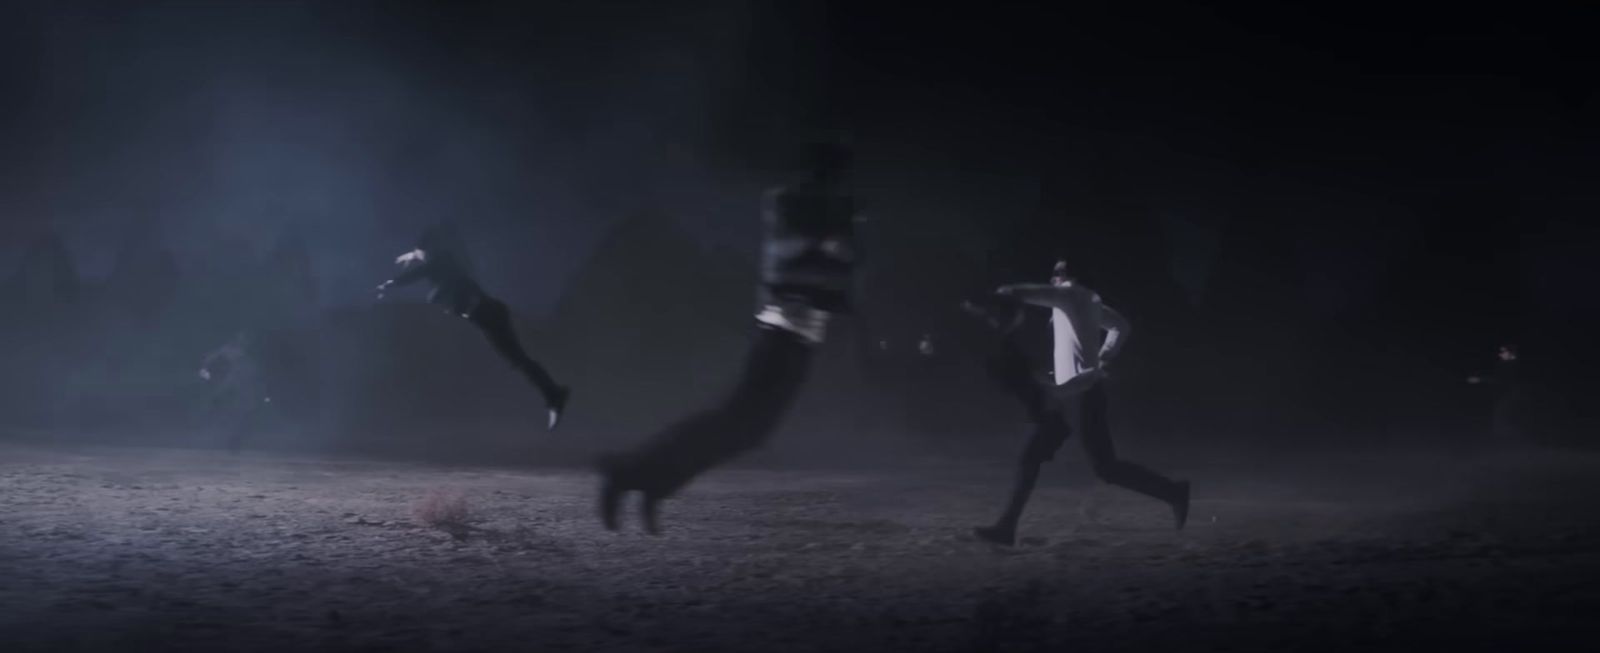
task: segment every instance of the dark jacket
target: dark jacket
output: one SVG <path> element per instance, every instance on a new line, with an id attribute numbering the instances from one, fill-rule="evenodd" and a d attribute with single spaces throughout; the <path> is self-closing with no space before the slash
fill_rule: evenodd
<path id="1" fill-rule="evenodd" d="M 395 286 L 404 286 L 420 280 L 427 280 L 433 287 L 428 296 L 428 301 L 441 306 L 454 313 L 462 315 L 469 315 L 485 297 L 483 290 L 471 276 L 462 262 L 445 250 L 420 250 L 425 256 L 420 260 L 403 256 L 396 260 L 403 270 L 389 282 Z"/>
<path id="2" fill-rule="evenodd" d="M 857 246 L 854 227 L 855 205 L 853 197 L 834 188 L 814 181 L 770 190 L 765 196 L 763 209 L 764 235 L 760 275 L 762 304 L 797 302 L 828 313 L 849 313 L 852 307 L 851 284 L 857 257 Z"/>

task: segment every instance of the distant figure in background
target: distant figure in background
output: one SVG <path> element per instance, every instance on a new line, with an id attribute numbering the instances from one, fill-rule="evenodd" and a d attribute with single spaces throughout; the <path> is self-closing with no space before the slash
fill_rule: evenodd
<path id="1" fill-rule="evenodd" d="M 697 476 L 765 443 L 793 402 L 808 374 L 816 346 L 823 342 L 831 317 L 851 311 L 850 292 L 856 258 L 854 200 L 847 187 L 852 152 L 842 144 L 830 142 L 812 146 L 809 175 L 798 183 L 769 191 L 764 198 L 763 217 L 765 233 L 760 272 L 760 307 L 755 316 L 755 335 L 736 386 L 719 404 L 668 427 L 629 452 L 605 454 L 598 463 L 603 479 L 599 506 L 605 527 L 616 530 L 621 499 L 629 491 L 640 491 L 643 497 L 642 511 L 647 532 L 658 533 L 657 510 L 660 501 L 675 494 Z"/>
<path id="2" fill-rule="evenodd" d="M 254 338 L 248 331 L 241 331 L 228 342 L 204 357 L 198 376 L 212 386 L 212 392 L 209 403 L 209 416 L 223 427 L 227 434 L 227 446 L 230 451 L 237 451 L 245 438 L 258 430 L 272 403 L 256 355 Z"/>
<path id="3" fill-rule="evenodd" d="M 469 272 L 451 231 L 445 225 L 435 225 L 424 232 L 414 249 L 399 256 L 395 263 L 403 268 L 397 276 L 380 284 L 377 289 L 380 300 L 391 288 L 404 286 L 423 279 L 433 285 L 427 300 L 471 322 L 483 332 L 495 350 L 541 392 L 547 408 L 548 417 L 547 428 L 553 430 L 560 422 L 570 394 L 570 388 L 558 384 L 544 368 L 526 353 L 515 332 L 508 307 L 501 301 L 486 294 Z"/>
<path id="4" fill-rule="evenodd" d="M 1065 261 L 1056 263 L 1050 285 L 1014 285 L 1001 287 L 996 293 L 1028 304 L 1051 308 L 1054 337 L 1054 387 L 1049 389 L 1044 413 L 1021 455 L 1014 487 L 1005 510 L 994 525 L 973 529 L 976 536 L 985 541 L 1013 546 L 1021 514 L 1035 486 L 1042 463 L 1052 459 L 1070 433 L 1069 423 L 1079 429 L 1093 471 L 1104 481 L 1161 500 L 1172 508 L 1178 529 L 1185 525 L 1189 509 L 1190 487 L 1188 481 L 1175 481 L 1117 457 L 1108 426 L 1108 400 L 1105 388 L 1106 369 L 1125 345 L 1130 326 L 1120 314 L 1103 304 L 1099 295 L 1069 278 Z"/>
<path id="5" fill-rule="evenodd" d="M 1493 374 L 1468 376 L 1468 384 L 1489 386 L 1495 391 L 1490 421 L 1490 436 L 1495 443 L 1502 445 L 1518 443 L 1522 440 L 1521 431 L 1517 423 L 1515 411 L 1520 400 L 1519 363 L 1518 347 L 1514 344 L 1504 344 L 1497 349 Z"/>

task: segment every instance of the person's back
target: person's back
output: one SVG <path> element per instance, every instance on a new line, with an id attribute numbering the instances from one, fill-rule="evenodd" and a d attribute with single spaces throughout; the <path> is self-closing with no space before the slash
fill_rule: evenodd
<path id="1" fill-rule="evenodd" d="M 420 247 L 396 259 L 403 270 L 398 278 L 403 283 L 413 277 L 425 280 L 432 286 L 426 298 L 429 302 L 443 307 L 450 312 L 464 315 L 470 313 L 483 298 L 484 292 L 471 275 L 462 261 L 449 250 L 439 247 L 426 248 Z"/>
<path id="2" fill-rule="evenodd" d="M 812 309 L 832 313 L 850 312 L 852 275 L 856 260 L 854 198 L 840 185 L 828 179 L 811 178 L 799 183 L 772 189 L 764 196 L 762 216 L 765 233 L 760 267 L 762 304 L 800 303 Z"/>

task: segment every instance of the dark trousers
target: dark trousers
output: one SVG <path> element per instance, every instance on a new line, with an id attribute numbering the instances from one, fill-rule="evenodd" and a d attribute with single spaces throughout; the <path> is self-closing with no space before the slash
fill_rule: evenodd
<path id="1" fill-rule="evenodd" d="M 670 496 L 692 481 L 698 475 L 762 445 L 769 439 L 792 404 L 809 372 L 813 348 L 794 333 L 765 325 L 759 325 L 739 378 L 731 392 L 712 408 L 685 418 L 653 436 L 633 451 L 622 455 L 623 462 L 618 478 L 627 486 L 658 497 Z"/>
<path id="2" fill-rule="evenodd" d="M 506 360 L 542 393 L 547 402 L 554 398 L 558 385 L 544 367 L 527 354 L 516 335 L 509 310 L 505 304 L 493 298 L 484 296 L 467 319 L 481 330 L 497 353 Z"/>
<path id="3" fill-rule="evenodd" d="M 1067 397 L 1054 397 L 1053 407 L 1045 411 L 1043 419 L 1037 420 L 1020 457 L 1012 496 L 999 522 L 1014 529 L 1036 484 L 1040 468 L 1044 462 L 1051 460 L 1076 427 L 1093 471 L 1103 481 L 1169 503 L 1178 500 L 1181 490 L 1178 483 L 1144 467 L 1121 459 L 1117 455 L 1109 430 L 1107 393 L 1103 381 L 1079 394 Z"/>

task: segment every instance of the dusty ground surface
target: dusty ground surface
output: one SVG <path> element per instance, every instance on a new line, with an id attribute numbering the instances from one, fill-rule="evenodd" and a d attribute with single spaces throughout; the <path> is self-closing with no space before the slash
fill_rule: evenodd
<path id="1" fill-rule="evenodd" d="M 0 650 L 580 650 L 747 651 L 1429 650 L 1593 650 L 1600 596 L 1600 461 L 1569 455 L 1527 456 L 1488 465 L 1411 457 L 1197 465 L 1181 471 L 1197 480 L 1191 528 L 1175 534 L 1163 508 L 1082 481 L 1077 467 L 1048 470 L 1074 479 L 1041 489 L 1017 549 L 998 549 L 966 538 L 967 527 L 990 519 L 1007 482 L 1002 466 L 927 466 L 882 473 L 736 470 L 716 473 L 667 507 L 665 536 L 604 532 L 593 515 L 593 478 L 579 470 L 462 468 L 194 451 L 47 447 L 0 443 Z M 439 488 L 460 491 L 473 512 L 468 527 L 452 534 L 419 522 L 414 506 Z"/>

